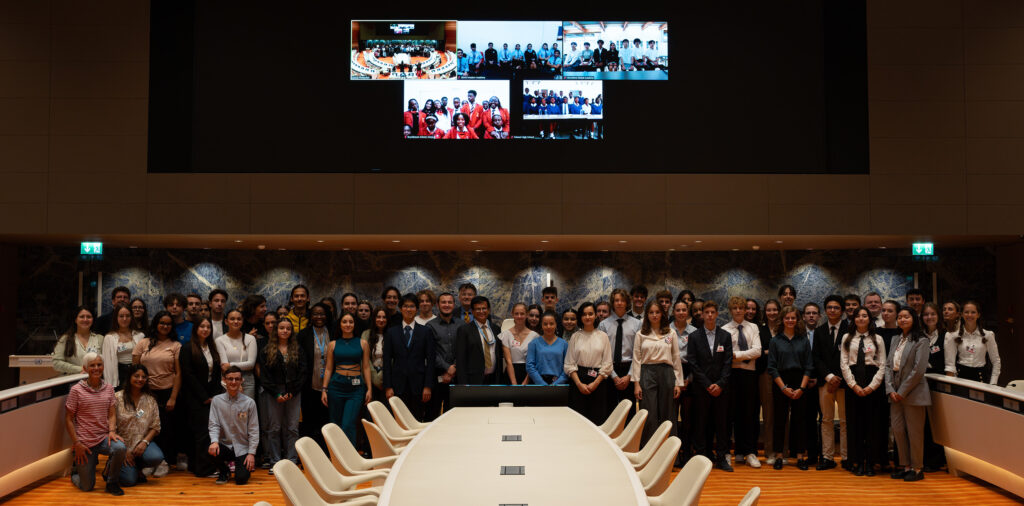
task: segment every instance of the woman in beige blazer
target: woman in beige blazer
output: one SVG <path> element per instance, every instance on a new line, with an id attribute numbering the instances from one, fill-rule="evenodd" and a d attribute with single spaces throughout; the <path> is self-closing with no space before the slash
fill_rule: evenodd
<path id="1" fill-rule="evenodd" d="M 907 481 L 918 481 L 924 478 L 923 469 L 924 424 L 927 406 L 931 404 L 930 392 L 924 376 L 929 364 L 929 341 L 921 330 L 920 320 L 909 307 L 899 310 L 896 323 L 901 333 L 893 337 L 891 348 L 885 364 L 885 379 L 886 391 L 889 398 L 892 430 L 899 454 L 899 465 L 894 467 L 892 478 Z"/>

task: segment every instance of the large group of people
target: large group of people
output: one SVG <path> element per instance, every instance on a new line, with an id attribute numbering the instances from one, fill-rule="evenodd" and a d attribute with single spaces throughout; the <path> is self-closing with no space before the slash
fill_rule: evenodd
<path id="1" fill-rule="evenodd" d="M 468 52 L 461 48 L 457 49 L 458 63 L 457 74 L 461 77 L 482 77 L 498 72 L 504 73 L 513 72 L 527 72 L 531 74 L 545 74 L 556 75 L 560 73 L 562 66 L 562 58 L 556 41 L 549 47 L 548 43 L 542 43 L 539 50 L 534 48 L 533 43 L 527 43 L 524 50 L 521 43 L 516 43 L 510 50 L 509 43 L 502 43 L 501 49 L 495 48 L 494 42 L 488 42 L 486 50 L 480 51 L 475 42 L 470 44 Z"/>
<path id="2" fill-rule="evenodd" d="M 509 110 L 501 105 L 501 100 L 496 96 L 492 96 L 488 99 L 477 101 L 477 90 L 469 89 L 466 98 L 454 97 L 449 107 L 448 97 L 444 96 L 439 99 L 426 99 L 421 110 L 418 99 L 410 98 L 403 114 L 403 134 L 405 138 L 414 137 L 440 139 L 511 139 Z"/>
<path id="3" fill-rule="evenodd" d="M 561 63 L 565 72 L 610 71 L 643 71 L 648 70 L 667 69 L 667 63 L 662 60 L 655 40 L 648 40 L 645 45 L 641 39 L 634 38 L 631 45 L 629 39 L 623 39 L 618 46 L 612 40 L 605 49 L 605 41 L 601 39 L 596 41 L 597 46 L 592 48 L 590 42 L 583 42 L 581 48 L 577 42 L 570 40 L 569 47 Z"/>
<path id="4" fill-rule="evenodd" d="M 559 121 L 542 121 L 538 136 L 543 137 L 556 138 L 556 132 L 574 137 L 598 139 L 603 137 L 603 122 L 596 120 L 592 121 L 582 118 L 586 116 L 602 116 L 604 104 L 603 94 L 599 94 L 595 97 L 586 97 L 582 93 L 570 91 L 566 95 L 565 91 L 558 91 L 543 89 L 534 89 L 531 95 L 530 88 L 524 88 L 522 108 L 524 117 L 537 116 L 559 116 Z M 579 116 L 581 119 L 572 119 L 572 116 Z"/>
<path id="5" fill-rule="evenodd" d="M 589 41 L 583 42 L 569 41 L 565 51 L 560 50 L 558 42 L 541 44 L 537 50 L 532 43 L 527 43 L 525 49 L 517 42 L 511 49 L 508 43 L 502 43 L 500 49 L 492 42 L 488 42 L 486 50 L 479 50 L 476 43 L 471 43 L 468 51 L 458 48 L 458 76 L 463 77 L 487 76 L 491 74 L 524 71 L 534 75 L 546 75 L 556 76 L 566 72 L 598 72 L 666 70 L 668 65 L 661 57 L 655 40 L 649 40 L 645 43 L 637 37 L 631 42 L 624 38 L 618 45 L 612 40 L 606 48 L 604 40 L 596 40 L 596 47 L 592 47 Z"/>
<path id="6" fill-rule="evenodd" d="M 208 296 L 169 294 L 151 319 L 145 302 L 122 287 L 113 289 L 111 312 L 96 318 L 88 308 L 78 307 L 53 351 L 56 371 L 89 375 L 68 393 L 66 425 L 75 450 L 72 482 L 84 491 L 94 488 L 98 453 L 110 455 L 104 474 L 107 492 L 120 496 L 124 487 L 168 474 L 171 466 L 226 483 L 231 473 L 243 485 L 258 466 L 267 469 L 282 458 L 297 461 L 295 443 L 301 434 L 323 443 L 320 427 L 335 422 L 361 452 L 369 449 L 358 422 L 368 402 L 399 396 L 418 420 L 431 421 L 447 408 L 451 384 L 569 385 L 569 406 L 598 425 L 623 398 L 648 411 L 643 441 L 668 420 L 682 441 L 677 465 L 700 453 L 712 458 L 718 468 L 730 472 L 735 461 L 758 469 L 759 412 L 764 423 L 764 462 L 779 470 L 790 460 L 800 470 L 842 467 L 858 476 L 889 472 L 892 477 L 914 482 L 945 465 L 943 449 L 932 441 L 927 408 L 930 398 L 925 371 L 997 384 L 1001 364 L 994 333 L 981 325 L 981 305 L 972 301 L 926 302 L 922 290 L 909 290 L 904 302 L 885 300 L 877 293 L 838 295 L 796 306 L 796 289 L 788 284 L 762 306 L 758 300 L 733 297 L 720 310 L 717 301 L 697 299 L 691 291 L 658 290 L 651 299 L 645 285 L 613 290 L 608 299 L 562 309 L 555 286 L 543 288 L 540 304 L 515 303 L 502 326 L 492 317 L 490 300 L 466 282 L 455 293 L 424 290 L 403 295 L 395 286 L 385 287 L 377 304 L 346 292 L 339 303 L 329 296 L 314 304 L 307 286 L 295 285 L 287 305 L 268 312 L 266 299 L 256 293 L 232 304 L 226 291 L 216 288 Z M 833 426 L 838 411 L 840 431 L 838 450 Z"/>

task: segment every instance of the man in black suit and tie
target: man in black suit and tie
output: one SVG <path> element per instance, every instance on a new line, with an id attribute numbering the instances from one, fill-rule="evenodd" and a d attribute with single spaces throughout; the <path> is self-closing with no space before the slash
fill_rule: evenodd
<path id="1" fill-rule="evenodd" d="M 710 450 L 706 448 L 707 440 L 704 436 L 707 432 L 709 425 L 713 424 L 715 436 L 715 454 L 712 460 L 719 469 L 729 472 L 734 471 L 728 459 L 729 440 L 727 419 L 728 413 L 728 396 L 725 391 L 728 386 L 733 357 L 731 336 L 729 332 L 717 326 L 718 309 L 715 301 L 706 301 L 702 312 L 703 326 L 690 336 L 687 352 L 687 360 L 692 368 L 695 400 L 694 450 L 696 454 L 703 454 L 710 457 Z"/>
<path id="2" fill-rule="evenodd" d="M 456 333 L 456 384 L 467 385 L 500 384 L 505 376 L 502 372 L 504 363 L 503 348 L 497 337 L 500 332 L 499 327 L 490 321 L 490 301 L 484 296 L 475 296 L 471 302 L 473 320 L 461 326 Z"/>
<path id="3" fill-rule="evenodd" d="M 433 333 L 428 327 L 416 324 L 415 320 L 418 304 L 416 296 L 412 294 L 406 294 L 401 298 L 400 309 L 402 319 L 399 325 L 388 328 L 385 333 L 383 343 L 383 384 L 387 398 L 398 395 L 418 420 L 424 420 L 425 405 L 430 401 L 434 378 L 435 344 Z"/>
<path id="4" fill-rule="evenodd" d="M 818 393 L 821 415 L 822 456 L 816 467 L 817 471 L 835 468 L 834 453 L 834 415 L 836 411 L 835 405 L 838 404 L 838 415 L 840 419 L 840 451 L 844 468 L 848 467 L 847 456 L 847 436 L 845 410 L 845 391 L 843 377 L 840 367 L 840 345 L 848 327 L 848 322 L 842 319 L 843 313 L 843 299 L 838 295 L 830 295 L 824 301 L 826 321 L 814 331 L 813 358 L 819 388 Z"/>

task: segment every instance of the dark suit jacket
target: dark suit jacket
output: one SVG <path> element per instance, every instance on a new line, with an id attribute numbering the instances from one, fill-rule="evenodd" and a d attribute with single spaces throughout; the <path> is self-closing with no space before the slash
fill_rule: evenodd
<path id="1" fill-rule="evenodd" d="M 216 354 L 215 346 L 210 341 L 210 349 L 215 363 L 213 367 L 214 371 L 211 378 L 208 362 L 201 354 L 196 360 L 192 353 L 191 344 L 182 347 L 178 357 L 181 374 L 181 389 L 188 406 L 201 406 L 205 401 L 224 391 L 221 382 L 221 369 L 219 363 L 219 358 Z"/>
<path id="2" fill-rule="evenodd" d="M 483 384 L 485 366 L 483 353 L 482 340 L 479 329 L 475 320 L 464 324 L 457 329 L 456 334 L 455 352 L 456 358 L 456 384 Z M 495 346 L 495 371 L 498 383 L 507 380 L 507 376 L 502 373 L 504 367 L 503 348 L 497 338 L 500 333 L 500 328 L 492 322 L 488 322 L 492 334 L 496 341 Z"/>
<path id="3" fill-rule="evenodd" d="M 433 333 L 428 327 L 413 323 L 412 343 L 407 347 L 403 324 L 386 329 L 383 339 L 383 388 L 393 388 L 395 395 L 402 395 L 406 393 L 418 394 L 425 388 L 433 388 L 434 380 L 435 344 Z"/>
<path id="4" fill-rule="evenodd" d="M 297 334 L 296 338 L 305 361 L 306 371 L 309 375 L 302 389 L 312 391 L 312 376 L 315 366 L 314 339 L 315 335 L 313 330 L 314 326 L 310 325 Z M 328 331 L 328 342 L 336 340 L 336 335 L 331 329 L 331 325 L 324 326 Z M 325 374 L 330 374 L 332 371 L 326 371 Z"/>
<path id="5" fill-rule="evenodd" d="M 819 385 L 824 383 L 828 375 L 832 374 L 842 379 L 842 372 L 840 368 L 840 345 L 844 336 L 848 330 L 848 323 L 842 319 L 837 328 L 837 334 L 835 343 L 830 342 L 829 325 L 826 319 L 824 324 L 818 327 L 814 332 L 814 339 L 812 356 L 815 372 Z"/>
<path id="6" fill-rule="evenodd" d="M 935 345 L 936 349 L 932 349 L 929 344 L 929 364 L 927 372 L 939 374 L 944 374 L 945 363 L 944 356 L 944 349 L 945 333 L 940 330 Z"/>
<path id="7" fill-rule="evenodd" d="M 699 329 L 689 337 L 689 343 L 687 347 L 687 361 L 691 366 L 694 380 L 701 389 L 706 389 L 715 383 L 724 389 L 728 384 L 731 369 L 733 355 L 731 334 L 720 327 L 716 327 L 716 332 L 713 349 L 708 347 L 707 329 L 702 325 Z M 722 351 L 718 351 L 720 347 Z"/>

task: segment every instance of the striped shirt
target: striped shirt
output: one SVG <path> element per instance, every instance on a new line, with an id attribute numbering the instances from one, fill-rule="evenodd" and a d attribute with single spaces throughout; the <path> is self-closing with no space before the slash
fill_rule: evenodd
<path id="1" fill-rule="evenodd" d="M 76 435 L 78 439 L 85 447 L 90 448 L 105 441 L 110 431 L 109 411 L 115 402 L 114 388 L 108 383 L 102 381 L 98 390 L 88 385 L 87 380 L 82 380 L 71 388 L 66 400 L 66 408 L 73 416 Z"/>

